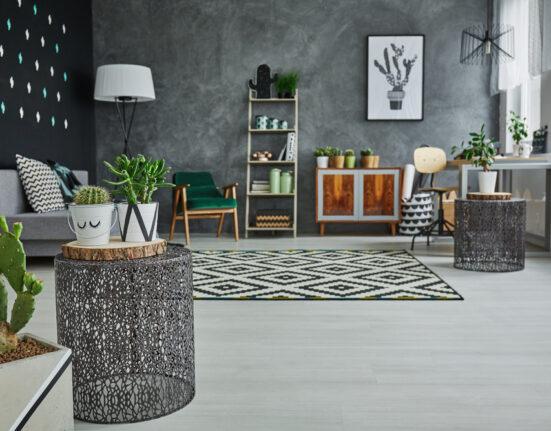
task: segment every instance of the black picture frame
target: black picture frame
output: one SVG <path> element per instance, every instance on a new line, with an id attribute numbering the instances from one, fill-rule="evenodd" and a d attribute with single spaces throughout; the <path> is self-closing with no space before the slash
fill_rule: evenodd
<path id="1" fill-rule="evenodd" d="M 366 36 L 366 121 L 424 121 L 424 85 L 425 53 L 425 34 L 373 34 Z M 396 86 L 391 87 L 392 80 L 398 78 L 394 61 L 396 56 L 401 74 L 400 81 L 404 81 L 406 70 L 404 60 L 411 61 L 412 55 L 417 57 L 410 69 L 408 79 L 401 90 L 395 91 Z M 396 55 L 396 51 L 391 46 L 392 42 L 399 49 L 404 46 L 403 54 Z M 391 70 L 390 77 L 382 73 L 389 64 Z M 388 61 L 385 57 L 383 46 L 388 50 Z M 404 88 L 413 82 L 413 94 L 411 86 L 404 92 Z M 376 59 L 381 68 L 377 67 L 375 63 Z M 406 101 L 406 95 L 411 97 Z M 421 68 L 414 68 L 417 64 Z M 415 76 L 414 80 L 410 79 Z"/>

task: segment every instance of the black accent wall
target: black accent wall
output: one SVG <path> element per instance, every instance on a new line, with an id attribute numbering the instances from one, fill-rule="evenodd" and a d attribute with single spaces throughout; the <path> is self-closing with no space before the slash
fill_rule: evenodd
<path id="1" fill-rule="evenodd" d="M 21 0 L 3 0 L 0 5 L 0 168 L 14 168 L 16 153 L 41 160 L 52 159 L 73 169 L 88 169 L 93 180 L 95 174 L 95 141 L 93 87 L 94 82 L 92 36 L 92 17 L 90 0 L 57 0 L 43 1 Z"/>

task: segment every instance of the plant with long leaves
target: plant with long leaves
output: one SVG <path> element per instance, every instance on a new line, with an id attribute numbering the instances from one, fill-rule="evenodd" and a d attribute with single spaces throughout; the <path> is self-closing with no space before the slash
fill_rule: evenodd
<path id="1" fill-rule="evenodd" d="M 511 116 L 509 120 L 508 129 L 511 134 L 514 141 L 518 143 L 524 138 L 528 136 L 526 121 L 526 117 L 522 118 L 518 115 L 516 115 L 514 111 L 510 111 Z"/>
<path id="2" fill-rule="evenodd" d="M 487 138 L 485 132 L 485 124 L 482 124 L 481 129 L 479 133 L 473 132 L 470 133 L 471 139 L 466 146 L 463 141 L 460 148 L 454 145 L 451 150 L 452 154 L 456 153 L 461 148 L 461 153 L 467 160 L 471 161 L 472 165 L 476 167 L 482 167 L 485 172 L 490 172 L 489 168 L 495 160 L 497 149 L 493 146 L 496 140 L 492 138 Z"/>
<path id="3" fill-rule="evenodd" d="M 116 158 L 114 166 L 106 161 L 104 163 L 110 171 L 118 177 L 119 181 L 102 180 L 106 183 L 118 187 L 118 188 L 110 192 L 114 195 L 124 195 L 128 204 L 151 203 L 152 195 L 159 187 L 173 187 L 174 184 L 166 182 L 165 176 L 172 169 L 169 167 L 165 167 L 165 162 L 162 158 L 155 161 L 140 154 L 136 157 L 128 158 L 124 153 Z"/>

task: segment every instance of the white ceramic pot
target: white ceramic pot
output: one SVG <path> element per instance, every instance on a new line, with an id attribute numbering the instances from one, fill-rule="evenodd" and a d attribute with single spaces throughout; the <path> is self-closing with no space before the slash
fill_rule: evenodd
<path id="1" fill-rule="evenodd" d="M 532 145 L 532 141 L 523 141 L 520 145 L 520 156 L 523 158 L 529 158 L 533 149 Z"/>
<path id="2" fill-rule="evenodd" d="M 327 156 L 318 156 L 317 158 L 316 156 L 317 166 L 319 168 L 327 168 L 328 166 L 329 157 Z"/>
<path id="3" fill-rule="evenodd" d="M 497 176 L 497 172 L 495 171 L 485 172 L 483 171 L 478 173 L 479 191 L 481 193 L 494 193 L 495 189 L 496 182 Z"/>
<path id="4" fill-rule="evenodd" d="M 115 208 L 113 203 L 101 204 L 83 205 L 71 204 L 69 207 L 71 217 L 72 217 L 74 228 L 69 224 L 70 229 L 76 234 L 77 240 L 79 245 L 88 246 L 99 246 L 109 244 L 110 232 L 116 221 L 116 216 L 112 223 L 112 215 Z"/>
<path id="5" fill-rule="evenodd" d="M 122 240 L 128 242 L 149 242 L 157 237 L 158 201 L 146 204 L 137 204 L 119 203 L 117 205 L 121 235 Z"/>
<path id="6" fill-rule="evenodd" d="M 40 430 L 70 430 L 74 429 L 73 411 L 71 350 L 57 344 L 29 334 L 19 334 L 20 340 L 31 338 L 43 345 L 54 348 L 54 351 L 40 355 L 5 363 L 0 365 L 0 399 L 2 399 L 2 414 L 0 414 L 0 430 L 7 430 L 23 429 L 27 431 Z"/>

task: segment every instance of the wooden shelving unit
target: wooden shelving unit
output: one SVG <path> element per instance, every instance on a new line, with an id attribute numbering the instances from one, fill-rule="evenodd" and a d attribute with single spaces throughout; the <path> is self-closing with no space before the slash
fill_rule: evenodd
<path id="1" fill-rule="evenodd" d="M 294 98 L 278 99 L 280 98 L 262 99 L 254 98 L 251 90 L 249 90 L 248 111 L 248 128 L 247 151 L 247 184 L 246 207 L 246 223 L 245 236 L 247 239 L 249 231 L 287 231 L 292 232 L 295 238 L 297 234 L 297 201 L 298 147 L 298 89 Z M 293 221 L 292 227 L 283 227 L 271 228 L 250 226 L 255 217 L 250 215 L 250 199 L 255 199 L 257 198 L 269 198 L 290 199 L 293 203 L 292 213 Z M 285 135 L 290 132 L 295 132 L 295 159 L 292 161 L 280 161 L 276 160 L 264 161 L 259 161 L 251 160 L 252 148 L 252 137 L 256 135 L 265 134 L 280 134 Z M 294 193 L 284 194 L 260 193 L 251 192 L 252 176 L 252 170 L 257 166 L 290 166 L 294 167 L 293 184 Z M 262 130 L 252 128 L 253 122 L 253 104 L 282 103 L 293 104 L 294 112 L 294 121 L 293 128 L 289 129 Z"/>

